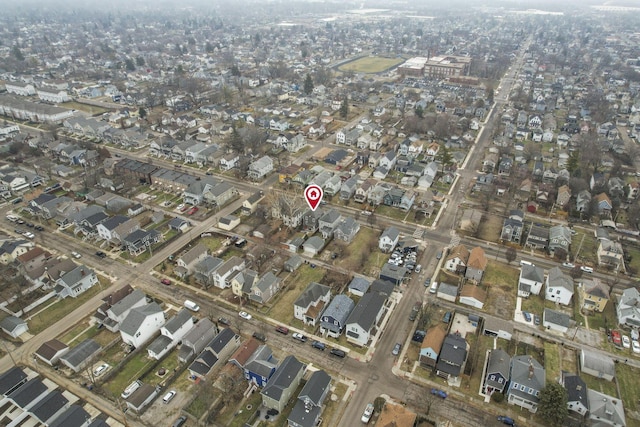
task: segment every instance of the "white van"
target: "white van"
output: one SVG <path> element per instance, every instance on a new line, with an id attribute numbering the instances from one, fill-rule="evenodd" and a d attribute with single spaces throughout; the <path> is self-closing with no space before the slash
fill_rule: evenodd
<path id="1" fill-rule="evenodd" d="M 429 291 L 429 293 L 434 294 L 437 292 L 438 284 L 439 283 L 434 281 L 431 285 Z"/>
<path id="2" fill-rule="evenodd" d="M 6 219 L 12 222 L 16 222 L 18 219 L 18 217 L 9 214 L 9 215 L 6 216 Z"/>
<path id="3" fill-rule="evenodd" d="M 143 384 L 139 381 L 135 381 L 129 385 L 123 392 L 121 395 L 122 398 L 125 399 L 127 398 Z"/>
<path id="4" fill-rule="evenodd" d="M 594 269 L 591 267 L 585 266 L 581 266 L 580 268 L 583 272 L 592 273 L 594 272 Z"/>
<path id="5" fill-rule="evenodd" d="M 184 304 L 184 308 L 185 307 L 190 310 L 196 312 L 198 312 L 200 309 L 199 305 L 198 305 L 194 302 L 189 300 L 185 300 Z"/>
<path id="6" fill-rule="evenodd" d="M 521 260 L 520 263 L 521 267 L 522 266 L 526 265 L 533 266 L 535 265 L 531 262 L 526 260 Z"/>

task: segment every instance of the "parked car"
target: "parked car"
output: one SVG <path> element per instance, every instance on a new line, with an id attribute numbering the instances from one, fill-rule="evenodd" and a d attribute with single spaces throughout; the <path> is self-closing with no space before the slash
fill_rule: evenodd
<path id="1" fill-rule="evenodd" d="M 171 280 L 164 278 L 160 280 L 163 285 L 171 285 Z"/>
<path id="2" fill-rule="evenodd" d="M 611 337 L 614 344 L 614 345 L 619 346 L 623 345 L 622 344 L 622 340 L 620 332 L 616 330 L 612 330 L 614 331 L 611 331 Z"/>
<path id="3" fill-rule="evenodd" d="M 534 324 L 536 325 L 540 325 L 541 321 L 540 316 L 536 315 L 534 315 Z"/>
<path id="4" fill-rule="evenodd" d="M 198 211 L 198 207 L 194 206 L 195 207 L 190 208 L 187 212 L 188 215 L 192 215 L 196 213 Z"/>
<path id="5" fill-rule="evenodd" d="M 436 259 L 439 260 L 442 258 L 443 254 L 443 252 L 441 251 L 439 251 L 436 256 Z"/>
<path id="6" fill-rule="evenodd" d="M 435 388 L 432 388 L 431 390 L 431 394 L 435 395 L 443 399 L 446 399 L 448 395 L 447 394 L 445 391 Z"/>
<path id="7" fill-rule="evenodd" d="M 183 415 L 184 416 L 180 416 L 179 418 L 175 420 L 171 427 L 179 427 L 183 426 L 186 422 L 187 421 L 187 417 Z"/>
<path id="8" fill-rule="evenodd" d="M 530 313 L 526 311 L 522 311 L 522 314 L 526 322 L 531 322 L 532 318 Z"/>
<path id="9" fill-rule="evenodd" d="M 416 302 L 412 308 L 412 311 L 410 312 L 409 319 L 410 321 L 414 321 L 420 311 L 422 304 L 420 301 Z"/>
<path id="10" fill-rule="evenodd" d="M 631 347 L 631 342 L 628 336 L 627 335 L 623 335 L 622 338 L 622 343 L 623 347 L 628 349 L 629 348 Z"/>
<path id="11" fill-rule="evenodd" d="M 106 253 L 105 253 L 102 251 L 98 251 L 94 254 L 97 256 L 104 259 L 105 258 L 107 257 Z"/>
<path id="12" fill-rule="evenodd" d="M 595 270 L 591 267 L 586 266 L 582 266 L 580 267 L 581 271 L 588 273 L 593 273 L 594 271 Z"/>
<path id="13" fill-rule="evenodd" d="M 361 418 L 361 422 L 365 423 L 369 422 L 373 414 L 374 410 L 374 406 L 372 403 L 368 403 L 365 409 Z"/>
<path id="14" fill-rule="evenodd" d="M 252 318 L 252 316 L 248 313 L 244 311 L 240 311 L 239 314 L 240 317 L 246 320 L 251 320 Z"/>
<path id="15" fill-rule="evenodd" d="M 512 418 L 505 416 L 499 416 L 498 415 L 497 420 L 502 422 L 504 424 L 515 427 L 516 426 L 515 422 Z"/>
<path id="16" fill-rule="evenodd" d="M 563 267 L 573 269 L 571 268 L 575 268 L 575 264 L 568 262 L 563 262 L 562 265 Z"/>
<path id="17" fill-rule="evenodd" d="M 324 351 L 326 347 L 325 344 L 319 341 L 313 341 L 312 343 L 312 347 L 321 351 Z"/>
<path id="18" fill-rule="evenodd" d="M 93 374 L 96 378 L 97 377 L 104 373 L 109 367 L 109 365 L 105 363 L 101 364 L 101 365 L 94 369 Z"/>
<path id="19" fill-rule="evenodd" d="M 289 329 L 283 326 L 279 325 L 280 326 L 276 326 L 275 330 L 278 332 L 283 334 L 286 335 L 289 333 Z"/>
<path id="20" fill-rule="evenodd" d="M 252 336 L 258 340 L 264 342 L 268 341 L 267 340 L 267 337 L 262 333 L 258 332 L 254 332 Z"/>
<path id="21" fill-rule="evenodd" d="M 44 227 L 40 226 L 41 225 L 36 225 L 34 228 L 35 230 L 40 231 L 44 231 Z"/>
<path id="22" fill-rule="evenodd" d="M 397 356 L 399 355 L 401 348 L 401 343 L 396 343 L 393 348 L 392 353 L 392 355 Z"/>
<path id="23" fill-rule="evenodd" d="M 186 205 L 183 203 L 182 203 L 177 206 L 177 210 L 182 211 L 183 211 Z"/>
<path id="24" fill-rule="evenodd" d="M 231 322 L 225 317 L 219 317 L 218 319 L 218 323 L 227 326 L 231 324 Z"/>
<path id="25" fill-rule="evenodd" d="M 294 333 L 293 335 L 292 333 L 292 338 L 299 341 L 304 343 L 305 342 L 307 341 L 307 337 L 304 335 L 300 333 Z"/>
<path id="26" fill-rule="evenodd" d="M 74 258 L 78 259 L 81 258 L 81 254 L 77 253 L 79 252 L 72 251 L 71 254 Z"/>
<path id="27" fill-rule="evenodd" d="M 415 268 L 415 272 L 418 273 L 420 273 L 422 269 L 422 265 L 421 264 L 417 264 Z"/>
<path id="28" fill-rule="evenodd" d="M 330 350 L 330 354 L 338 357 L 342 358 L 346 357 L 346 352 L 340 349 L 333 348 Z"/>
<path id="29" fill-rule="evenodd" d="M 170 391 L 164 395 L 163 399 L 162 399 L 164 404 L 168 404 L 175 396 L 178 393 L 174 390 L 172 390 Z"/>
<path id="30" fill-rule="evenodd" d="M 632 351 L 635 353 L 640 353 L 640 343 L 636 340 L 632 340 Z"/>
<path id="31" fill-rule="evenodd" d="M 425 288 L 426 287 L 429 287 L 431 283 L 431 278 L 427 278 L 424 283 Z"/>
<path id="32" fill-rule="evenodd" d="M 447 311 L 444 315 L 442 321 L 443 323 L 447 323 L 448 324 L 450 322 L 452 314 L 450 311 Z"/>

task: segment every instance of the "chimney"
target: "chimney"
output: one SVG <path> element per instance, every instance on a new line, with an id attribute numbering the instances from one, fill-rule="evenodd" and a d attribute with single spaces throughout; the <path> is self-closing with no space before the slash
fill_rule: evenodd
<path id="1" fill-rule="evenodd" d="M 85 275 L 86 274 L 84 269 L 81 269 L 80 273 L 81 271 L 81 276 L 84 277 Z"/>
<path id="2" fill-rule="evenodd" d="M 529 373 L 528 378 L 531 380 L 534 374 L 534 368 L 532 363 L 532 359 L 530 357 L 529 360 Z"/>

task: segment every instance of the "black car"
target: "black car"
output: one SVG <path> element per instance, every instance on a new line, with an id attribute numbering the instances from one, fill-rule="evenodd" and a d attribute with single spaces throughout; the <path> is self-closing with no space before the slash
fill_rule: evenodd
<path id="1" fill-rule="evenodd" d="M 256 332 L 254 332 L 252 336 L 258 340 L 264 342 L 268 341 L 267 340 L 266 336 L 262 333 Z"/>
<path id="2" fill-rule="evenodd" d="M 330 351 L 330 354 L 338 357 L 343 358 L 346 356 L 346 352 L 342 350 L 334 348 L 333 347 Z"/>
<path id="3" fill-rule="evenodd" d="M 106 258 L 107 254 L 102 251 L 98 251 L 94 254 L 97 256 L 101 258 Z"/>
<path id="4" fill-rule="evenodd" d="M 34 228 L 34 224 L 32 223 L 26 223 L 25 225 L 30 228 Z"/>
<path id="5" fill-rule="evenodd" d="M 177 419 L 176 419 L 172 425 L 172 427 L 180 427 L 185 424 L 186 420 L 187 422 L 187 417 L 183 415 Z"/>
<path id="6" fill-rule="evenodd" d="M 40 231 L 44 231 L 44 227 L 40 226 L 41 225 L 36 225 L 34 228 L 35 230 Z"/>
<path id="7" fill-rule="evenodd" d="M 228 326 L 232 323 L 227 318 L 223 317 L 219 317 L 218 319 L 218 323 L 224 325 Z"/>

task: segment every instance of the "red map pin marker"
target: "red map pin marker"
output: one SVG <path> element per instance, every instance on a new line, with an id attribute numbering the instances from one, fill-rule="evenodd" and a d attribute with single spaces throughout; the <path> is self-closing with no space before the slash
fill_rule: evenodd
<path id="1" fill-rule="evenodd" d="M 304 195 L 307 202 L 312 211 L 315 211 L 321 201 L 323 197 L 323 192 L 322 188 L 316 185 L 309 185 L 305 190 Z"/>

